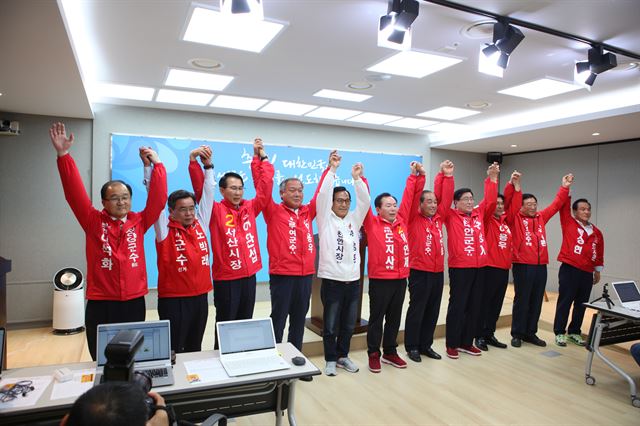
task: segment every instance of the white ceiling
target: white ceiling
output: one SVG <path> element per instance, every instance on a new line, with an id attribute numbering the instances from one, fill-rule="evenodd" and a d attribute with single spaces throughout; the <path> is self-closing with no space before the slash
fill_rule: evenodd
<path id="1" fill-rule="evenodd" d="M 191 1 L 113 0 L 81 0 L 85 15 L 82 21 L 88 33 L 83 40 L 93 47 L 95 78 L 100 81 L 162 88 L 169 68 L 193 69 L 187 61 L 194 58 L 211 58 L 224 64 L 218 72 L 236 77 L 223 93 L 413 117 L 421 112 L 442 106 L 464 107 L 467 102 L 482 101 L 492 104 L 480 114 L 457 121 L 474 126 L 464 136 L 437 141 L 432 133 L 336 121 L 250 112 L 111 99 L 110 103 L 159 108 L 251 116 L 422 133 L 437 147 L 475 152 L 498 151 L 509 153 L 609 141 L 640 138 L 640 67 L 630 70 L 616 69 L 598 76 L 591 92 L 582 90 L 535 101 L 498 94 L 499 90 L 547 76 L 568 81 L 572 80 L 574 61 L 586 59 L 587 45 L 521 28 L 526 37 L 514 52 L 503 79 L 477 73 L 477 57 L 480 44 L 492 41 L 490 31 L 481 40 L 466 37 L 463 28 L 486 18 L 424 2 L 413 26 L 413 49 L 447 54 L 464 59 L 460 64 L 421 79 L 395 76 L 385 80 L 365 69 L 396 52 L 376 46 L 378 17 L 386 12 L 387 0 L 263 0 L 265 19 L 288 23 L 282 33 L 260 54 L 181 41 L 193 5 Z M 0 111 L 86 118 L 93 116 L 58 3 L 52 0 L 3 0 L 0 11 L 0 38 L 2 42 L 0 66 Z M 613 45 L 640 54 L 640 1 L 634 0 L 501 0 L 460 0 L 456 2 Z M 347 83 L 370 80 L 374 86 L 362 92 L 374 96 L 362 104 L 312 97 L 320 89 L 348 90 Z M 589 102 L 604 106 L 574 117 L 562 117 L 578 105 Z M 636 100 L 617 107 L 615 101 L 625 93 L 638 93 Z M 544 111 L 547 116 L 541 123 L 527 119 Z M 505 130 L 495 123 L 522 123 Z M 618 55 L 618 63 L 628 63 L 635 60 Z M 219 1 L 198 2 L 218 8 Z"/>

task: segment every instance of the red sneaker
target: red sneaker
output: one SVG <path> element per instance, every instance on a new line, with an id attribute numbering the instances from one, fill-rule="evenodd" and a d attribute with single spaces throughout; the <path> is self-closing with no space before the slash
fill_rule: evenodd
<path id="1" fill-rule="evenodd" d="M 368 368 L 371 372 L 375 373 L 379 373 L 381 370 L 380 358 L 380 354 L 378 353 L 373 353 L 369 355 Z"/>
<path id="2" fill-rule="evenodd" d="M 407 365 L 405 361 L 396 354 L 384 354 L 382 357 L 382 361 L 383 363 L 391 365 L 397 368 L 406 368 Z"/>
<path id="3" fill-rule="evenodd" d="M 459 354 L 457 349 L 448 347 L 446 349 L 446 354 L 449 358 L 453 359 L 457 359 L 459 358 Z"/>
<path id="4" fill-rule="evenodd" d="M 480 349 L 473 345 L 468 345 L 470 346 L 465 346 L 457 348 L 458 351 L 461 352 L 469 354 L 473 356 L 478 356 L 482 355 L 482 353 Z"/>

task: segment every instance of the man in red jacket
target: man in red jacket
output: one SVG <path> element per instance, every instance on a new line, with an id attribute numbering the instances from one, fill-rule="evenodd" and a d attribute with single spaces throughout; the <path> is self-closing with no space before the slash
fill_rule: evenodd
<path id="1" fill-rule="evenodd" d="M 289 324 L 287 341 L 292 343 L 297 349 L 302 350 L 305 319 L 309 306 L 312 278 L 315 271 L 315 255 L 316 251 L 313 235 L 312 222 L 316 215 L 316 194 L 308 204 L 303 205 L 303 184 L 298 178 L 287 178 L 279 184 L 279 191 L 282 202 L 277 203 L 271 199 L 271 190 L 267 192 L 268 198 L 263 213 L 267 227 L 267 244 L 269 255 L 270 292 L 271 300 L 271 313 L 276 341 L 282 342 L 286 321 L 289 316 Z M 329 169 L 327 166 L 318 184 L 319 190 L 323 178 Z M 262 147 L 261 156 L 267 157 Z"/>
<path id="2" fill-rule="evenodd" d="M 371 208 L 365 218 L 364 225 L 368 249 L 368 266 L 370 315 L 367 336 L 368 367 L 371 372 L 378 374 L 381 370 L 381 362 L 399 368 L 406 368 L 406 363 L 397 353 L 397 338 L 409 271 L 409 247 L 405 222 L 411 202 L 403 202 L 398 210 L 396 198 L 386 192 L 377 196 L 374 201 L 377 215 L 373 214 Z M 383 350 L 382 359 L 380 352 L 381 342 Z"/>
<path id="3" fill-rule="evenodd" d="M 491 215 L 485 215 L 484 221 L 488 252 L 488 261 L 485 271 L 485 289 L 480 311 L 480 325 L 475 343 L 476 347 L 484 351 L 488 351 L 488 345 L 505 349 L 507 345 L 497 340 L 494 334 L 506 292 L 512 261 L 512 239 L 510 229 L 506 222 L 504 199 L 503 194 L 498 194 L 495 212 Z"/>
<path id="4" fill-rule="evenodd" d="M 560 210 L 560 220 L 562 229 L 563 241 L 557 260 L 562 263 L 559 270 L 559 292 L 554 322 L 555 343 L 560 346 L 566 346 L 567 340 L 580 346 L 584 346 L 585 342 L 581 334 L 581 327 L 585 310 L 583 303 L 587 302 L 593 285 L 599 283 L 604 261 L 604 241 L 602 233 L 597 227 L 590 222 L 591 214 L 591 205 L 588 200 L 582 198 L 575 201 L 572 206 L 573 218 L 569 210 L 571 202 L 570 196 Z M 565 335 L 569 312 L 573 304 L 571 321 L 568 327 L 568 335 Z"/>
<path id="5" fill-rule="evenodd" d="M 96 360 L 96 342 L 97 326 L 101 324 L 138 321 L 144 321 L 146 312 L 144 295 L 148 293 L 144 248 L 144 235 L 157 219 L 167 200 L 166 172 L 156 152 L 146 147 L 140 147 L 141 155 L 155 165 L 149 184 L 149 194 L 144 211 L 131 213 L 131 186 L 117 179 L 105 183 L 101 190 L 103 210 L 97 210 L 92 206 L 75 163 L 69 152 L 74 140 L 73 132 L 67 137 L 64 123 L 54 123 L 49 132 L 52 144 L 58 156 L 57 164 L 66 200 L 85 233 L 87 268 L 87 283 L 85 319 L 87 342 L 92 359 Z"/>
<path id="6" fill-rule="evenodd" d="M 410 270 L 408 287 L 410 300 L 405 323 L 405 348 L 410 359 L 415 362 L 421 362 L 421 354 L 433 359 L 441 359 L 440 355 L 432 349 L 433 337 L 439 313 L 443 289 L 444 252 L 442 232 L 442 222 L 439 211 L 452 201 L 439 204 L 434 193 L 425 189 L 426 171 L 421 163 L 411 163 L 411 173 L 407 180 L 403 197 L 403 202 L 411 203 L 408 210 L 410 258 Z"/>
<path id="7" fill-rule="evenodd" d="M 460 351 L 475 356 L 481 355 L 481 351 L 472 344 L 477 331 L 480 308 L 484 286 L 485 267 L 488 261 L 487 246 L 484 228 L 484 218 L 495 210 L 499 166 L 496 162 L 489 166 L 484 184 L 484 199 L 474 208 L 474 196 L 470 188 L 461 188 L 453 192 L 453 181 L 447 186 L 445 181 L 453 179 L 454 164 L 444 161 L 434 183 L 435 192 L 441 202 L 449 202 L 452 191 L 455 209 L 448 206 L 442 210 L 442 215 L 447 231 L 449 276 L 450 280 L 450 295 L 446 323 L 446 353 L 449 358 L 457 359 Z"/>
<path id="8" fill-rule="evenodd" d="M 507 208 L 507 222 L 511 230 L 513 239 L 513 273 L 515 294 L 513 307 L 511 332 L 512 338 L 511 343 L 512 347 L 520 347 L 523 341 L 543 348 L 547 343 L 536 335 L 547 278 L 547 265 L 549 260 L 545 225 L 567 200 L 570 186 L 573 180 L 573 175 L 567 175 L 562 178 L 562 184 L 551 204 L 541 211 L 537 211 L 537 198 L 531 194 L 522 194 L 520 181 L 522 173 L 514 172 L 510 181 L 506 185 L 504 195 Z"/>
<path id="9" fill-rule="evenodd" d="M 261 155 L 262 139 L 256 138 L 253 145 L 254 155 L 251 166 L 257 196 L 250 200 L 243 199 L 244 189 L 244 181 L 238 173 L 226 172 L 219 180 L 219 189 L 223 197 L 221 202 L 213 202 L 209 226 L 213 258 L 212 273 L 214 284 L 214 304 L 216 308 L 216 322 L 252 318 L 255 303 L 256 285 L 256 273 L 262 268 L 256 223 L 256 218 L 263 209 L 270 197 L 274 169 L 265 155 Z M 189 171 L 197 201 L 201 198 L 204 175 L 198 163 L 194 159 L 190 162 Z M 204 169 L 212 169 L 214 164 L 205 164 Z M 214 344 L 217 349 L 217 335 Z"/>
<path id="10" fill-rule="evenodd" d="M 176 353 L 200 351 L 208 315 L 208 294 L 212 289 L 209 260 L 209 247 L 203 225 L 209 223 L 214 194 L 214 170 L 208 167 L 205 171 L 205 179 L 203 195 L 196 210 L 195 194 L 182 190 L 171 192 L 168 199 L 169 216 L 163 211 L 155 224 L 158 277 L 158 310 L 159 318 L 169 320 L 171 324 L 171 347 Z M 212 153 L 210 147 L 202 146 L 191 151 L 190 155 L 191 161 L 199 156 L 205 167 L 211 164 Z M 142 157 L 145 167 L 145 184 L 148 184 L 148 177 L 151 173 L 151 165 L 148 159 Z"/>

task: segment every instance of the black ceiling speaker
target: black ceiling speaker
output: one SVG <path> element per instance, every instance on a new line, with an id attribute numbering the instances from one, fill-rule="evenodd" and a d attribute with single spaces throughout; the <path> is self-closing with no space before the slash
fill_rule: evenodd
<path id="1" fill-rule="evenodd" d="M 502 152 L 487 152 L 486 157 L 487 162 L 491 164 L 495 162 L 499 164 L 501 164 L 503 160 L 503 156 Z"/>

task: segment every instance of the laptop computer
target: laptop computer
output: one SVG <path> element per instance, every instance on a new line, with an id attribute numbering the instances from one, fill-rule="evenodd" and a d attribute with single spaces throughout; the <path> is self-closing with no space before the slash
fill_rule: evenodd
<path id="1" fill-rule="evenodd" d="M 144 340 L 134 359 L 134 367 L 136 371 L 141 371 L 147 374 L 152 379 L 152 387 L 167 386 L 174 384 L 174 379 L 171 360 L 170 322 L 166 320 L 137 322 L 105 324 L 98 325 L 97 332 L 97 364 L 96 377 L 94 383 L 99 384 L 102 379 L 102 374 L 106 363 L 105 348 L 117 333 L 124 330 L 138 330 L 142 332 Z"/>
<path id="2" fill-rule="evenodd" d="M 640 312 L 640 292 L 635 282 L 633 281 L 627 281 L 623 282 L 612 282 L 613 287 L 620 300 L 622 306 L 628 309 Z"/>
<path id="3" fill-rule="evenodd" d="M 287 369 L 291 366 L 280 356 L 277 350 L 271 318 L 262 318 L 220 322 L 216 324 L 220 356 L 220 360 L 227 373 L 231 377 Z"/>

